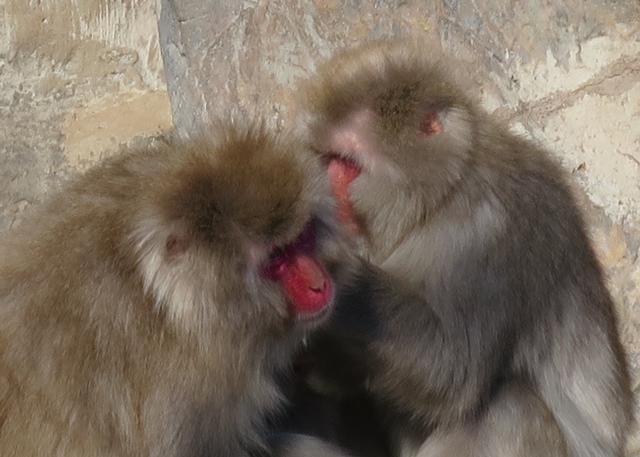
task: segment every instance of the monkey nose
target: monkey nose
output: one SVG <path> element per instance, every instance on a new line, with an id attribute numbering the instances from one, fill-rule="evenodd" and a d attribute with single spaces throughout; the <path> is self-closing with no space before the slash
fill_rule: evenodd
<path id="1" fill-rule="evenodd" d="M 315 292 L 321 292 L 325 290 L 327 285 L 326 274 L 317 262 L 309 256 L 304 256 L 296 256 L 296 268 L 300 271 L 300 275 L 306 279 L 308 289 Z"/>
<path id="2" fill-rule="evenodd" d="M 295 312 L 301 315 L 308 315 L 316 313 L 329 304 L 332 292 L 331 287 L 331 281 L 326 271 L 319 261 L 311 256 L 300 253 L 291 258 L 288 268 L 285 274 L 282 278 L 282 282 L 284 289 Z"/>

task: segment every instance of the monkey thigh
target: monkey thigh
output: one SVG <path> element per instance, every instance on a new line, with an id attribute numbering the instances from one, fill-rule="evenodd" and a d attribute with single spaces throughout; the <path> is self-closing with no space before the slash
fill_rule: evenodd
<path id="1" fill-rule="evenodd" d="M 428 438 L 418 451 L 418 457 L 567 457 L 569 456 L 562 433 L 554 417 L 544 402 L 527 386 L 517 383 L 509 383 L 494 399 L 483 416 L 479 420 L 452 430 L 438 431 Z"/>

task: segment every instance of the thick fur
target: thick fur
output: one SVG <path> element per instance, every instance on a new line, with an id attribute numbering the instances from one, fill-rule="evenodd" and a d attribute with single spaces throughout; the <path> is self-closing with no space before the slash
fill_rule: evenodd
<path id="1" fill-rule="evenodd" d="M 375 324 L 363 327 L 338 348 L 356 344 L 367 349 L 354 355 L 370 359 L 346 365 L 363 369 L 368 389 L 398 425 L 400 447 L 410 454 L 423 445 L 422 455 L 569 455 L 573 457 L 621 457 L 631 419 L 632 400 L 626 363 L 619 339 L 612 301 L 564 173 L 546 151 L 507 132 L 461 92 L 439 62 L 428 62 L 420 48 L 403 43 L 373 43 L 338 55 L 321 68 L 318 77 L 310 83 L 309 127 L 315 148 L 324 154 L 338 154 L 355 160 L 364 170 L 350 185 L 350 197 L 364 231 L 359 238 L 365 256 L 391 277 L 382 281 L 368 306 L 356 291 L 345 306 L 373 315 Z M 442 132 L 419 131 L 427 113 L 436 114 Z M 538 443 L 528 436 L 542 422 Z M 514 418 L 507 434 L 504 417 Z M 398 290 L 406 290 L 410 297 L 400 299 Z"/>
<path id="2" fill-rule="evenodd" d="M 244 129 L 221 126 L 214 134 L 198 140 L 135 151 L 104 162 L 75 180 L 0 242 L 0 455 L 80 457 L 103 456 L 243 456 L 266 449 L 265 419 L 282 408 L 283 397 L 275 378 L 288 372 L 295 349 L 315 323 L 298 321 L 288 312 L 283 293 L 277 284 L 262 278 L 258 267 L 272 248 L 293 240 L 312 216 L 318 220 L 318 254 L 334 277 L 343 277 L 344 246 L 333 218 L 333 203 L 317 158 L 300 143 L 269 134 L 259 127 Z"/>

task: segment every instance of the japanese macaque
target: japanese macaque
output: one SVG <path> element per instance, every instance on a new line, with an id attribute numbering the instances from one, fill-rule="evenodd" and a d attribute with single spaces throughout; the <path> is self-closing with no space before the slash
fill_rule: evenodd
<path id="1" fill-rule="evenodd" d="M 333 57 L 310 84 L 308 125 L 314 148 L 322 154 L 338 205 L 338 216 L 372 265 L 360 275 L 359 286 L 340 299 L 329 329 L 317 342 L 318 370 L 329 381 L 361 382 L 393 429 L 395 455 L 450 456 L 538 456 L 605 457 L 621 456 L 630 422 L 632 404 L 627 367 L 619 339 L 612 301 L 564 174 L 546 151 L 509 133 L 458 88 L 440 62 L 428 63 L 423 50 L 406 43 L 372 43 Z"/>
<path id="2" fill-rule="evenodd" d="M 204 139 L 168 144 L 132 152 L 103 162 L 70 184 L 0 242 L 0 456 L 245 456 L 268 451 L 266 421 L 284 406 L 279 377 L 287 376 L 295 352 L 307 333 L 327 319 L 338 287 L 337 278 L 349 278 L 348 250 L 334 216 L 335 206 L 318 158 L 299 141 L 267 133 L 263 128 L 220 127 L 219 132 Z"/>

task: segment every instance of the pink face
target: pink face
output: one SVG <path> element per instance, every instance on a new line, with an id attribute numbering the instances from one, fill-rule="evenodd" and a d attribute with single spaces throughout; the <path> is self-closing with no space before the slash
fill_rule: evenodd
<path id="1" fill-rule="evenodd" d="M 367 109 L 361 109 L 350 116 L 341 124 L 331 129 L 327 139 L 327 149 L 324 153 L 328 176 L 333 194 L 337 203 L 337 217 L 349 236 L 361 234 L 364 230 L 359 218 L 353 206 L 350 187 L 354 180 L 364 172 L 371 174 L 384 174 L 393 175 L 395 171 L 394 167 L 385 158 L 384 151 L 376 143 L 372 133 L 378 120 L 374 112 Z M 440 114 L 436 108 L 428 107 L 421 114 L 419 121 L 416 125 L 416 136 L 420 139 L 427 139 L 432 136 L 442 134 L 444 130 Z"/>
<path id="2" fill-rule="evenodd" d="M 263 269 L 265 277 L 280 284 L 287 298 L 290 309 L 297 318 L 304 319 L 312 319 L 324 313 L 330 304 L 333 296 L 333 285 L 330 277 L 322 264 L 316 257 L 316 227 L 314 221 L 310 221 L 307 225 L 300 236 L 292 243 L 272 252 Z"/>

